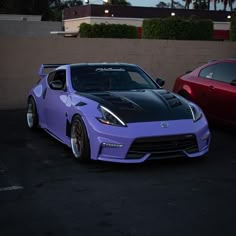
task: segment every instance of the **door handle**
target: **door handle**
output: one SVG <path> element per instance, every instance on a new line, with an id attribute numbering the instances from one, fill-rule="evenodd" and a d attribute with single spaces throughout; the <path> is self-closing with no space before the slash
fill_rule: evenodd
<path id="1" fill-rule="evenodd" d="M 211 86 L 210 84 L 209 89 L 214 90 L 215 88 L 212 84 Z"/>

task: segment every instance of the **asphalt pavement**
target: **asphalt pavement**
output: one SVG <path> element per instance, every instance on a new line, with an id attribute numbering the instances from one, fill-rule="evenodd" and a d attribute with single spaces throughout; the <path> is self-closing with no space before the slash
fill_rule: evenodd
<path id="1" fill-rule="evenodd" d="M 236 236 L 236 135 L 233 130 L 215 127 L 211 128 L 212 140 L 208 159 L 203 161 L 192 161 L 180 159 L 159 161 L 151 161 L 136 165 L 129 165 L 98 162 L 93 162 L 86 164 L 77 163 L 73 158 L 70 149 L 55 140 L 42 130 L 30 131 L 26 126 L 25 112 L 21 110 L 13 110 L 9 111 L 0 111 L 0 204 L 0 236 L 26 235 L 35 236 L 91 236 L 95 235 L 108 236 L 168 236 L 172 235 L 185 236 L 203 236 Z"/>

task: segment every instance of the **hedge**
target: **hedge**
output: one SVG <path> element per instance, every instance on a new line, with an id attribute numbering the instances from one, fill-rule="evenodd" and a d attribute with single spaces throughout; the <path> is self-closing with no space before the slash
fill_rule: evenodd
<path id="1" fill-rule="evenodd" d="M 233 14 L 231 18 L 231 23 L 230 34 L 230 38 L 232 41 L 236 41 L 236 14 Z"/>
<path id="2" fill-rule="evenodd" d="M 103 23 L 99 24 L 93 24 L 93 25 L 85 23 L 81 23 L 80 28 L 79 33 L 80 31 L 80 37 L 85 38 L 85 37 L 90 38 L 138 38 L 138 34 L 137 29 L 135 26 L 133 26 L 122 24 L 107 24 Z"/>
<path id="3" fill-rule="evenodd" d="M 168 18 L 156 19 L 144 20 L 142 28 L 143 28 L 143 33 L 142 37 L 148 39 L 165 39 L 186 40 L 212 40 L 213 36 L 213 23 L 211 20 L 203 19 L 198 19 L 194 17 L 188 19 L 177 17 L 170 17 Z"/>

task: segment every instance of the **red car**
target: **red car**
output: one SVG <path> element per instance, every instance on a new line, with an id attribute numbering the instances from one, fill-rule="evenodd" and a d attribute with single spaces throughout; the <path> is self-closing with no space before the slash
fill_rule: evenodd
<path id="1" fill-rule="evenodd" d="M 173 90 L 174 92 L 199 105 L 202 109 L 210 121 L 217 121 L 217 123 L 225 124 L 236 127 L 236 60 L 232 59 L 227 59 L 223 60 L 215 60 L 201 66 L 192 71 L 180 76 L 176 79 L 175 84 Z"/>

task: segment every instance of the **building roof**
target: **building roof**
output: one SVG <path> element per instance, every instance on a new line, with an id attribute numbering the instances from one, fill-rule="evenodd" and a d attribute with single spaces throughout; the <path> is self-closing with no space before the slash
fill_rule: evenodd
<path id="1" fill-rule="evenodd" d="M 87 17 L 92 17 L 94 16 L 99 17 L 110 16 L 128 18 L 141 18 L 145 19 L 154 18 L 163 18 L 171 16 L 171 13 L 174 12 L 176 16 L 181 16 L 185 17 L 198 16 L 205 19 L 210 19 L 214 21 L 218 21 L 223 22 L 228 21 L 227 16 L 232 13 L 228 11 L 212 11 L 204 10 L 172 9 L 168 8 L 146 7 L 120 6 L 110 5 L 95 5 L 86 5 L 68 8 L 64 9 L 64 20 L 74 19 L 78 18 Z M 109 11 L 109 13 L 105 13 L 105 9 Z"/>

